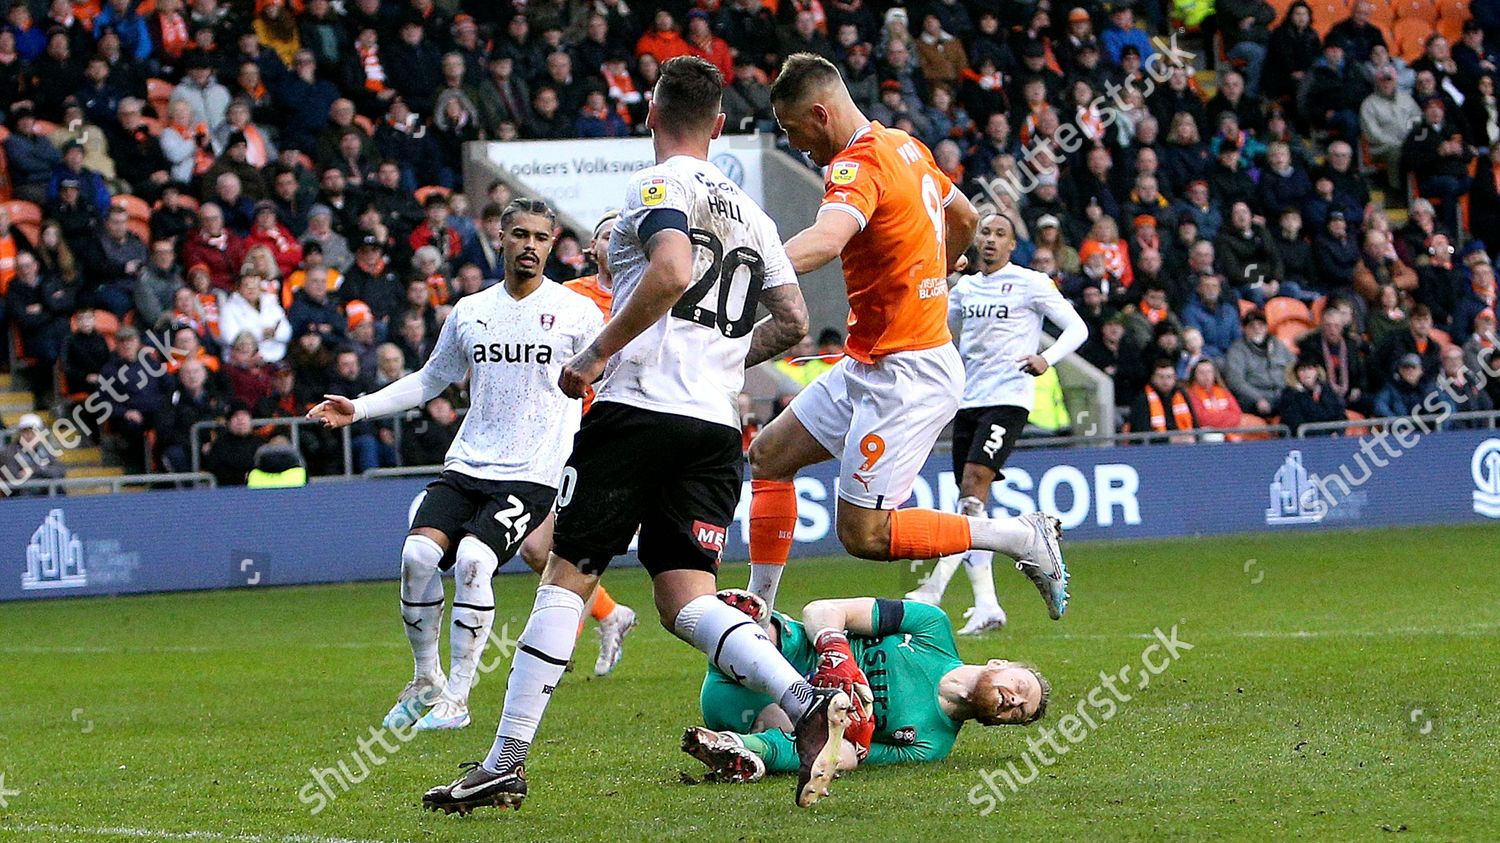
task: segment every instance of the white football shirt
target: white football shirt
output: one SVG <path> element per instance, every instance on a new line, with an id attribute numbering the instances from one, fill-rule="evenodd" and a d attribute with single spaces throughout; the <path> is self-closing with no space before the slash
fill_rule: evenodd
<path id="1" fill-rule="evenodd" d="M 1034 378 L 1020 370 L 1022 358 L 1039 352 L 1044 317 L 1063 328 L 1060 338 L 1041 354 L 1051 366 L 1078 348 L 1087 338 L 1086 324 L 1046 274 L 1008 263 L 994 272 L 963 275 L 949 293 L 949 320 L 966 370 L 966 383 L 960 408 L 1015 406 L 1030 410 L 1034 400 Z"/>
<path id="2" fill-rule="evenodd" d="M 480 479 L 531 482 L 556 488 L 580 423 L 582 403 L 565 395 L 557 385 L 563 365 L 591 342 L 602 328 L 603 318 L 596 305 L 587 298 L 547 279 L 535 291 L 517 302 L 501 284 L 459 300 L 442 329 L 428 361 L 420 371 L 424 393 L 430 398 L 471 370 L 470 407 L 445 458 L 444 468 Z"/>
<path id="3" fill-rule="evenodd" d="M 676 156 L 634 175 L 630 183 L 624 207 L 611 239 L 609 257 L 614 287 L 614 313 L 618 313 L 643 278 L 649 263 L 641 230 L 644 224 L 648 240 L 664 216 L 684 215 L 694 247 L 693 283 L 668 314 L 637 337 L 609 361 L 596 398 L 739 428 L 737 397 L 743 386 L 745 356 L 749 350 L 759 297 L 762 291 L 797 281 L 773 222 L 744 192 L 711 163 L 688 156 Z"/>

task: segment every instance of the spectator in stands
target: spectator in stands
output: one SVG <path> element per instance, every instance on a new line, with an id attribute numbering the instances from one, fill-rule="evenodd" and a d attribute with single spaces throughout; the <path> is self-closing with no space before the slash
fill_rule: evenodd
<path id="1" fill-rule="evenodd" d="M 346 239 L 332 228 L 333 212 L 326 205 L 315 204 L 308 211 L 308 226 L 302 237 L 304 256 L 314 247 L 318 250 L 324 264 L 341 274 L 348 269 L 354 258 Z"/>
<path id="2" fill-rule="evenodd" d="M 1090 338 L 1080 350 L 1080 356 L 1112 379 L 1117 402 L 1126 403 L 1141 389 L 1147 377 L 1142 360 L 1141 348 L 1128 334 L 1123 317 L 1117 316 L 1103 322 L 1097 333 L 1090 331 Z"/>
<path id="3" fill-rule="evenodd" d="M 1410 308 L 1405 330 L 1397 330 L 1384 337 L 1376 346 L 1372 361 L 1371 386 L 1376 389 L 1396 378 L 1398 363 L 1413 354 L 1420 365 L 1422 380 L 1429 381 L 1437 375 L 1441 361 L 1439 344 L 1431 335 L 1433 324 L 1431 312 L 1425 305 L 1418 304 Z"/>
<path id="4" fill-rule="evenodd" d="M 1500 360 L 1495 359 L 1500 342 L 1496 332 L 1496 313 L 1492 310 L 1485 310 L 1476 315 L 1473 332 L 1463 345 L 1465 365 L 1477 378 L 1481 372 L 1486 383 L 1486 389 L 1493 403 L 1500 407 Z"/>
<path id="5" fill-rule="evenodd" d="M 1208 428 L 1235 428 L 1241 425 L 1242 410 L 1233 395 L 1225 385 L 1213 360 L 1207 357 L 1196 362 L 1191 369 L 1190 381 L 1186 389 L 1194 417 L 1199 427 Z"/>
<path id="6" fill-rule="evenodd" d="M 122 318 L 134 307 L 134 298 L 140 272 L 146 266 L 149 255 L 145 243 L 128 228 L 129 214 L 123 207 L 111 207 L 108 212 L 103 231 L 85 254 L 85 263 L 94 285 L 94 305 L 108 310 Z"/>
<path id="7" fill-rule="evenodd" d="M 1196 292 L 1183 311 L 1182 323 L 1201 332 L 1206 353 L 1213 358 L 1222 358 L 1229 348 L 1241 335 L 1239 311 L 1235 301 L 1222 297 L 1222 280 L 1218 275 L 1204 274 L 1199 277 Z"/>
<path id="8" fill-rule="evenodd" d="M 263 199 L 254 206 L 253 224 L 249 232 L 242 242 L 247 252 L 258 247 L 269 249 L 279 276 L 284 277 L 290 274 L 302 261 L 303 249 L 291 232 L 279 221 L 277 206 L 273 201 Z"/>
<path id="9" fill-rule="evenodd" d="M 203 468 L 214 475 L 219 486 L 240 486 L 245 485 L 248 474 L 255 467 L 255 451 L 265 442 L 253 431 L 251 409 L 242 402 L 236 402 L 232 406 L 227 419 L 227 428 L 204 447 Z"/>
<path id="10" fill-rule="evenodd" d="M 428 332 L 427 321 L 421 312 L 407 310 L 400 316 L 398 332 L 393 340 L 401 349 L 405 358 L 406 367 L 410 370 L 415 370 L 421 367 L 431 352 L 435 341 L 434 337 Z"/>
<path id="11" fill-rule="evenodd" d="M 1359 59 L 1352 59 L 1347 54 L 1347 41 L 1330 33 L 1323 43 L 1322 55 L 1307 71 L 1298 88 L 1298 102 L 1302 112 L 1314 128 L 1330 130 L 1346 141 L 1358 138 L 1359 125 L 1357 112 L 1367 92 L 1367 86 L 1358 68 Z"/>
<path id="12" fill-rule="evenodd" d="M 1471 270 L 1471 282 L 1469 288 L 1458 303 L 1452 323 L 1451 335 L 1457 341 L 1466 339 L 1473 331 L 1475 318 L 1483 311 L 1495 309 L 1497 296 L 1495 271 L 1492 265 L 1485 263 L 1474 266 Z"/>
<path id="13" fill-rule="evenodd" d="M 1150 381 L 1132 401 L 1128 424 L 1130 432 L 1139 433 L 1149 432 L 1190 431 L 1198 426 L 1189 398 L 1178 382 L 1174 362 L 1161 358 L 1152 366 Z M 1191 434 L 1180 435 L 1147 439 L 1152 445 L 1165 442 L 1190 443 L 1195 439 Z"/>
<path id="14" fill-rule="evenodd" d="M 107 341 L 97 330 L 97 319 L 93 309 L 85 308 L 78 311 L 73 321 L 73 328 L 63 347 L 62 358 L 63 384 L 68 396 L 92 392 L 96 389 L 100 379 L 100 374 L 112 355 Z"/>
<path id="15" fill-rule="evenodd" d="M 160 198 L 151 213 L 150 234 L 153 240 L 169 240 L 179 247 L 184 243 L 188 234 L 197 224 L 197 212 L 185 202 L 179 186 L 172 182 L 161 185 Z"/>
<path id="16" fill-rule="evenodd" d="M 1151 287 L 1141 291 L 1141 298 L 1137 304 L 1125 310 L 1123 315 L 1124 325 L 1137 348 L 1143 348 L 1151 344 L 1156 326 L 1163 324 L 1168 325 L 1174 333 L 1180 332 L 1182 325 L 1177 316 L 1171 312 L 1168 304 L 1166 291 L 1159 287 Z"/>
<path id="17" fill-rule="evenodd" d="M 327 267 L 307 272 L 301 287 L 293 294 L 293 302 L 287 317 L 293 337 L 309 332 L 320 333 L 326 342 L 335 342 L 342 339 L 346 329 L 345 317 L 330 298 L 328 289 L 329 271 Z"/>
<path id="18" fill-rule="evenodd" d="M 256 335 L 247 330 L 240 333 L 227 343 L 228 352 L 224 369 L 232 397 L 251 407 L 257 404 L 272 390 L 271 367 L 260 355 L 259 341 Z"/>
<path id="19" fill-rule="evenodd" d="M 1410 415 L 1415 412 L 1436 408 L 1422 406 L 1428 396 L 1436 391 L 1436 373 L 1430 376 L 1425 373 L 1425 365 L 1423 357 L 1414 352 L 1404 354 L 1397 360 L 1395 373 L 1375 397 L 1374 410 L 1377 417 L 1385 418 Z"/>
<path id="20" fill-rule="evenodd" d="M 1367 96 L 1360 107 L 1360 122 L 1362 134 L 1370 157 L 1385 167 L 1388 184 L 1392 189 L 1400 189 L 1401 159 L 1405 141 L 1413 126 L 1422 119 L 1422 110 L 1408 93 L 1398 87 L 1396 69 L 1390 65 L 1377 72 L 1374 92 Z"/>
<path id="21" fill-rule="evenodd" d="M 48 488 L 45 484 L 31 490 L 20 485 L 27 481 L 62 480 L 66 474 L 66 468 L 62 461 L 53 455 L 57 452 L 45 442 L 46 430 L 41 418 L 33 413 L 25 413 L 20 418 L 14 435 L 0 452 L 0 476 L 5 477 L 8 495 L 48 495 Z"/>
<path id="22" fill-rule="evenodd" d="M 148 260 L 135 279 L 132 295 L 137 324 L 158 330 L 166 327 L 171 321 L 171 310 L 176 290 L 184 285 L 183 273 L 177 263 L 175 248 L 169 239 L 152 242 Z"/>
<path id="23" fill-rule="evenodd" d="M 228 90 L 215 79 L 215 73 L 210 57 L 200 52 L 194 51 L 189 53 L 186 62 L 186 76 L 176 87 L 171 100 L 187 102 L 191 109 L 191 120 L 193 124 L 203 123 L 211 134 L 224 122 L 230 98 Z"/>
<path id="24" fill-rule="evenodd" d="M 168 372 L 175 374 L 185 361 L 192 360 L 200 361 L 210 374 L 218 374 L 221 368 L 221 361 L 205 350 L 194 328 L 186 324 L 169 326 L 164 334 L 170 341 L 167 358 L 164 362 Z"/>
<path id="25" fill-rule="evenodd" d="M 198 215 L 198 226 L 188 234 L 183 247 L 182 262 L 190 267 L 201 264 L 208 268 L 213 287 L 227 291 L 233 289 L 239 268 L 244 258 L 245 247 L 240 237 L 227 228 L 223 209 L 215 203 L 207 202 L 201 206 Z"/>
<path id="26" fill-rule="evenodd" d="M 48 199 L 48 190 L 54 168 L 61 163 L 61 155 L 48 139 L 38 133 L 33 112 L 27 106 L 16 106 L 10 113 L 11 132 L 4 142 L 4 149 L 10 174 L 13 196 L 39 204 Z"/>
<path id="27" fill-rule="evenodd" d="M 100 378 L 101 384 L 108 383 L 110 388 L 101 390 L 99 394 L 111 407 L 108 429 L 118 442 L 116 451 L 128 474 L 142 474 L 146 468 L 145 433 L 153 428 L 156 415 L 164 404 L 166 386 L 161 362 L 143 356 L 140 333 L 133 326 L 121 326 L 116 335 L 114 356 L 103 368 Z"/>
<path id="28" fill-rule="evenodd" d="M 1457 346 L 1449 346 L 1443 350 L 1441 368 L 1435 384 L 1444 403 L 1452 413 L 1489 411 L 1494 409 L 1495 404 L 1482 387 L 1483 380 L 1478 371 L 1466 368 L 1464 350 Z M 1483 427 L 1485 422 L 1479 420 L 1450 422 L 1445 429 L 1471 429 Z"/>
<path id="29" fill-rule="evenodd" d="M 1405 142 L 1403 153 L 1403 164 L 1417 179 L 1422 196 L 1441 201 L 1443 223 L 1450 231 L 1458 228 L 1458 199 L 1468 191 L 1470 184 L 1468 168 L 1474 156 L 1472 148 L 1465 143 L 1460 126 L 1446 115 L 1447 108 L 1441 96 L 1430 96 L 1422 102 L 1423 119 L 1412 129 Z"/>
<path id="30" fill-rule="evenodd" d="M 1191 220 L 1196 228 L 1196 235 L 1199 239 L 1211 242 L 1216 239 L 1223 224 L 1223 215 L 1219 205 L 1210 200 L 1210 187 L 1207 179 L 1195 178 L 1187 184 L 1184 200 L 1180 201 L 1174 208 L 1179 220 L 1185 217 Z"/>
<path id="31" fill-rule="evenodd" d="M 403 464 L 414 466 L 441 464 L 458 431 L 460 420 L 451 403 L 446 397 L 440 395 L 428 402 L 419 421 L 408 426 L 401 440 L 401 456 Z"/>
<path id="32" fill-rule="evenodd" d="M 227 341 L 247 332 L 257 338 L 259 356 L 266 363 L 277 363 L 286 355 L 287 343 L 292 339 L 292 329 L 284 311 L 275 297 L 265 292 L 264 278 L 256 274 L 245 274 L 240 277 L 236 291 L 226 298 L 220 316 L 220 338 Z"/>
<path id="33" fill-rule="evenodd" d="M 1326 382 L 1346 407 L 1368 413 L 1371 403 L 1365 389 L 1368 379 L 1368 347 L 1361 336 L 1351 329 L 1353 313 L 1349 303 L 1340 300 L 1329 303 L 1322 312 L 1318 329 L 1302 337 L 1298 343 L 1298 360 L 1315 362 L 1326 376 Z"/>
<path id="34" fill-rule="evenodd" d="M 1269 299 L 1279 295 L 1297 295 L 1302 293 L 1301 289 L 1283 288 L 1283 268 L 1272 238 L 1263 225 L 1257 224 L 1247 202 L 1239 201 L 1231 205 L 1229 224 L 1222 228 L 1214 244 L 1213 254 L 1229 283 L 1239 296 L 1262 306 Z M 1212 332 L 1205 332 L 1212 348 L 1214 344 Z M 1237 312 L 1233 321 L 1238 322 Z M 1227 343 L 1220 348 L 1227 349 Z"/>
<path id="35" fill-rule="evenodd" d="M 1200 360 L 1211 359 L 1205 352 L 1203 333 L 1195 328 L 1184 328 L 1180 336 L 1181 349 L 1176 358 L 1176 367 L 1179 380 L 1185 383 L 1190 382 L 1193 369 Z"/>
<path id="36" fill-rule="evenodd" d="M 1265 315 L 1261 310 L 1252 310 L 1242 319 L 1242 336 L 1231 345 L 1225 357 L 1223 370 L 1224 380 L 1244 410 L 1268 418 L 1274 414 L 1282 392 L 1286 385 L 1287 373 L 1293 362 L 1292 354 L 1285 345 L 1270 334 Z"/>
<path id="37" fill-rule="evenodd" d="M 1455 317 L 1460 301 L 1468 284 L 1460 267 L 1455 264 L 1454 257 L 1456 251 L 1445 234 L 1438 233 L 1431 236 L 1416 268 L 1418 280 L 1416 297 L 1432 310 L 1435 324 L 1458 337 L 1463 335 L 1457 332 Z M 1402 240 L 1397 239 L 1398 249 Z"/>
<path id="38" fill-rule="evenodd" d="M 1320 234 L 1314 244 L 1314 256 L 1318 271 L 1318 291 L 1327 294 L 1352 290 L 1354 271 L 1361 258 L 1360 248 L 1350 234 L 1344 213 L 1338 209 L 1329 213 L 1324 231 Z"/>
<path id="39" fill-rule="evenodd" d="M 187 360 L 178 368 L 175 388 L 171 390 L 154 422 L 156 454 L 164 470 L 170 472 L 186 472 L 191 470 L 190 433 L 196 423 L 216 421 L 225 415 L 225 405 L 222 398 L 210 388 L 208 369 L 199 360 Z"/>
<path id="40" fill-rule="evenodd" d="M 355 466 L 355 471 L 362 472 L 375 468 L 396 466 L 398 460 L 393 433 L 389 427 L 379 427 L 367 421 L 357 423 L 351 427 Z M 328 386 L 329 394 L 355 397 L 369 391 L 369 382 L 361 375 L 359 357 L 350 349 L 337 354 L 335 374 Z"/>
<path id="41" fill-rule="evenodd" d="M 9 284 L 6 296 L 6 309 L 20 336 L 22 353 L 32 361 L 27 371 L 35 409 L 50 407 L 53 396 L 53 370 L 69 333 L 69 318 L 76 307 L 68 288 L 60 280 L 42 277 L 38 263 L 32 255 L 22 252 L 16 258 L 16 274 Z"/>
<path id="42" fill-rule="evenodd" d="M 1410 294 L 1417 290 L 1418 282 L 1417 273 L 1400 261 L 1389 233 L 1375 229 L 1365 231 L 1364 241 L 1359 260 L 1355 265 L 1352 274 L 1353 290 L 1368 302 L 1375 302 L 1380 287 L 1393 286 L 1404 293 Z"/>
<path id="43" fill-rule="evenodd" d="M 1313 423 L 1341 421 L 1345 420 L 1345 404 L 1338 394 L 1326 381 L 1322 367 L 1315 360 L 1303 359 L 1295 363 L 1287 389 L 1283 391 L 1277 406 L 1277 413 L 1280 423 L 1289 427 L 1296 435 L 1301 425 Z"/>
<path id="44" fill-rule="evenodd" d="M 1289 207 L 1281 211 L 1278 218 L 1279 225 L 1272 237 L 1272 245 L 1282 264 L 1283 279 L 1290 285 L 1294 284 L 1303 291 L 1304 297 L 1315 297 L 1317 272 L 1312 246 L 1302 234 L 1302 214 L 1296 207 Z"/>

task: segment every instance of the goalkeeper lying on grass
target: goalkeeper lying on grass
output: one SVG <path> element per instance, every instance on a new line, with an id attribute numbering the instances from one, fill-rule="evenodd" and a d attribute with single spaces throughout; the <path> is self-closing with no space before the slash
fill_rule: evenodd
<path id="1" fill-rule="evenodd" d="M 1027 724 L 1041 718 L 1051 689 L 1040 673 L 1028 665 L 996 659 L 980 665 L 965 665 L 959 657 L 948 617 L 939 608 L 920 602 L 871 598 L 826 599 L 806 605 L 801 623 L 777 612 L 765 618 L 765 604 L 749 591 L 725 590 L 718 596 L 761 623 L 792 665 L 811 677 L 813 685 L 841 687 L 856 702 L 855 723 L 845 733 L 839 761 L 840 771 L 867 764 L 940 761 L 948 755 L 964 722 L 972 719 L 984 725 Z M 706 726 L 693 726 L 684 733 L 682 749 L 708 766 L 713 780 L 756 781 L 767 773 L 794 773 L 800 764 L 788 717 L 768 696 L 749 690 L 710 664 L 699 699 Z"/>

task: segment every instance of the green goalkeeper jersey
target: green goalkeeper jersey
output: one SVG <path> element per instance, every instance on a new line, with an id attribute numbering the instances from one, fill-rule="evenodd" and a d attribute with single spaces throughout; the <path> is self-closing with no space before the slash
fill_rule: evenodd
<path id="1" fill-rule="evenodd" d="M 921 602 L 878 599 L 873 612 L 874 636 L 849 635 L 851 650 L 870 683 L 876 727 L 866 765 L 943 760 L 951 750 L 962 723 L 949 717 L 939 706 L 938 685 L 943 676 L 961 664 L 948 617 L 941 609 Z M 740 686 L 710 665 L 701 700 L 708 728 L 746 733 L 760 710 L 774 702 L 768 697 Z M 801 623 L 777 612 L 773 618 L 780 632 L 780 652 L 806 676 L 816 667 L 817 655 Z M 771 732 L 748 736 L 747 745 L 764 757 L 771 773 L 796 770 L 796 753 L 785 733 Z"/>

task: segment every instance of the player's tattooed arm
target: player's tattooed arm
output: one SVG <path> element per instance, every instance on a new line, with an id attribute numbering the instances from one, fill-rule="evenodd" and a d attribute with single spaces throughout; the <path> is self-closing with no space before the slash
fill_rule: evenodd
<path id="1" fill-rule="evenodd" d="M 806 304 L 799 285 L 791 283 L 764 290 L 760 299 L 771 315 L 760 321 L 753 330 L 750 348 L 745 359 L 745 367 L 749 368 L 778 356 L 797 343 L 808 332 L 809 320 Z"/>

